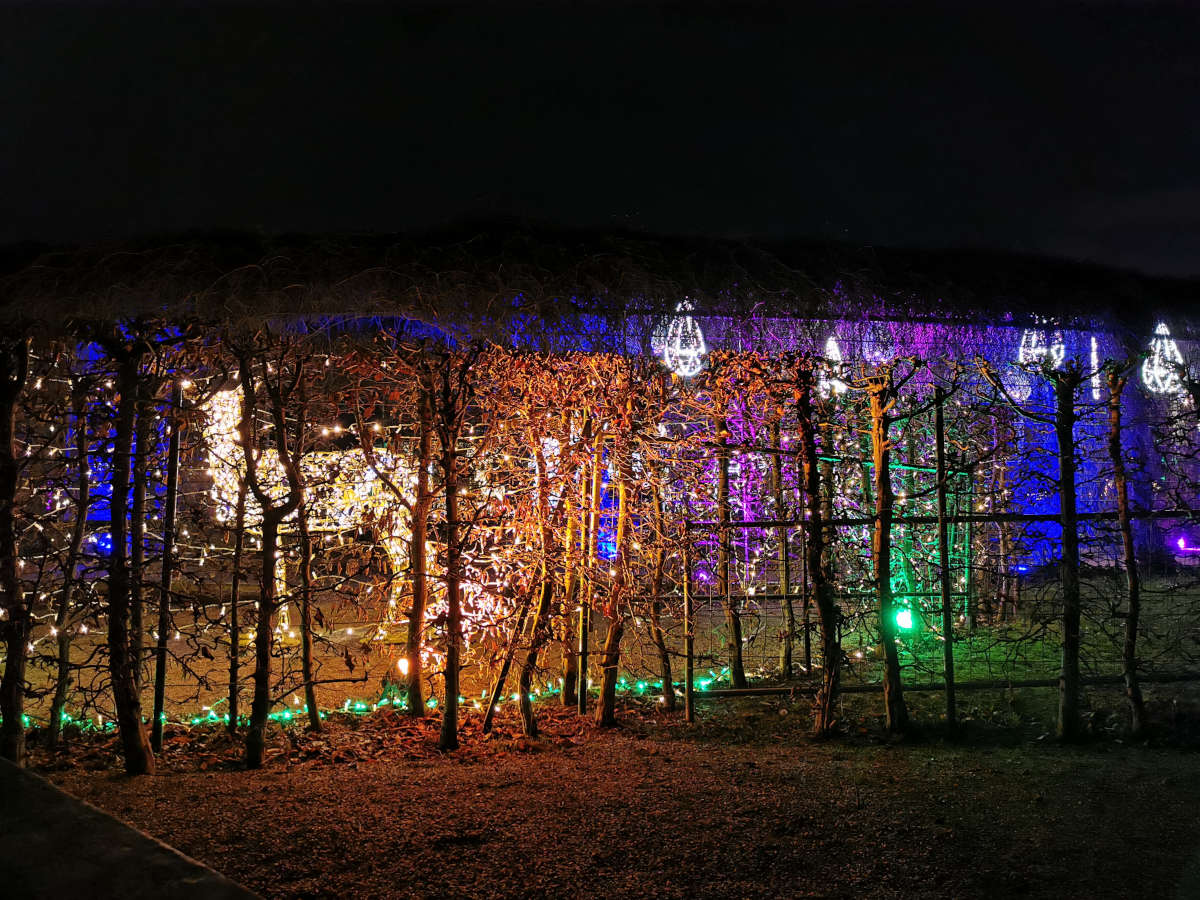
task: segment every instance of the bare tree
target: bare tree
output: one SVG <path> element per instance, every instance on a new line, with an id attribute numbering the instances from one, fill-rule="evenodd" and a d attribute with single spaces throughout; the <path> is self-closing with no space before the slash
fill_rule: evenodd
<path id="1" fill-rule="evenodd" d="M 1122 397 L 1128 378 L 1120 367 L 1112 366 L 1107 370 L 1108 402 L 1108 450 L 1113 469 L 1126 580 L 1126 597 L 1127 605 L 1122 656 L 1124 686 L 1130 714 L 1130 727 L 1133 737 L 1140 737 L 1146 729 L 1146 714 L 1138 676 L 1137 640 L 1141 609 L 1141 582 L 1134 541 L 1127 472 L 1122 444 Z"/>
<path id="2" fill-rule="evenodd" d="M 261 509 L 260 587 L 254 641 L 255 661 L 251 714 L 246 739 L 246 762 L 249 769 L 261 768 L 264 759 L 266 726 L 272 704 L 270 679 L 273 638 L 272 620 L 278 608 L 276 569 L 279 555 L 279 533 L 282 522 L 295 511 L 303 499 L 303 483 L 287 418 L 287 411 L 304 372 L 303 360 L 287 360 L 285 342 L 280 340 L 274 357 L 267 351 L 244 347 L 238 349 L 239 375 L 242 390 L 243 416 L 238 432 L 244 451 L 247 486 Z M 259 384 L 266 399 L 266 411 L 274 437 L 274 448 L 283 477 L 282 489 L 274 491 L 260 470 L 261 443 L 255 417 L 260 405 Z"/>
<path id="3" fill-rule="evenodd" d="M 0 603 L 3 619 L 0 623 L 6 651 L 5 669 L 0 684 L 0 715 L 4 716 L 0 730 L 0 755 L 22 766 L 25 756 L 24 699 L 29 637 L 32 625 L 31 610 L 18 573 L 18 484 L 21 466 L 16 440 L 16 417 L 18 404 L 26 386 L 30 362 L 30 340 L 19 334 L 0 340 L 0 591 L 4 591 Z"/>

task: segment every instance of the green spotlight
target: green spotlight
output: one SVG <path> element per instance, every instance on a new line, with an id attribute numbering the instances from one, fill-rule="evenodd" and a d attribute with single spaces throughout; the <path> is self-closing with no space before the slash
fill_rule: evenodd
<path id="1" fill-rule="evenodd" d="M 902 608 L 896 612 L 895 617 L 896 625 L 903 630 L 911 630 L 914 624 L 911 610 L 907 608 Z"/>

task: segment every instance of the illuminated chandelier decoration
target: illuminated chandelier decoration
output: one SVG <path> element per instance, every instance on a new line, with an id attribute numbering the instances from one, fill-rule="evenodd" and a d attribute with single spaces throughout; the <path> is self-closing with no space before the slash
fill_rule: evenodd
<path id="1" fill-rule="evenodd" d="M 1030 370 L 1037 368 L 1058 369 L 1065 360 L 1066 350 L 1062 332 L 1058 330 L 1048 333 L 1044 329 L 1030 328 L 1022 333 L 1018 350 L 1017 365 L 1021 371 L 1015 377 L 1008 391 L 1019 400 L 1026 400 L 1032 392 L 1033 383 Z"/>
<path id="2" fill-rule="evenodd" d="M 1151 354 L 1142 362 L 1141 373 L 1143 382 L 1148 390 L 1156 394 L 1178 394 L 1184 390 L 1180 377 L 1180 371 L 1184 361 L 1178 346 L 1165 323 L 1158 323 L 1150 344 Z"/>
<path id="3" fill-rule="evenodd" d="M 840 372 L 844 358 L 836 335 L 831 335 L 825 343 L 824 354 L 829 369 L 835 372 Z M 845 381 L 833 376 L 827 375 L 823 372 L 820 377 L 818 386 L 820 392 L 823 397 L 845 393 L 848 386 Z"/>
<path id="4" fill-rule="evenodd" d="M 676 312 L 684 314 L 673 318 L 668 323 L 663 351 L 663 362 L 674 374 L 685 378 L 694 376 L 701 371 L 707 349 L 703 333 L 699 325 L 693 317 L 686 314 L 694 308 L 689 300 L 685 299 L 676 306 Z"/>

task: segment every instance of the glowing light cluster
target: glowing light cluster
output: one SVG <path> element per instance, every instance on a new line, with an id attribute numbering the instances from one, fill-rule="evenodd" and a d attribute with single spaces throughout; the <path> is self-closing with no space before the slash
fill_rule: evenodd
<path id="1" fill-rule="evenodd" d="M 315 532 L 337 532 L 359 527 L 373 515 L 403 509 L 380 481 L 360 448 L 347 450 L 312 452 L 301 456 L 300 467 L 305 483 L 310 529 Z M 209 474 L 213 481 L 210 497 L 217 503 L 216 516 L 221 523 L 232 519 L 240 485 L 245 476 L 245 462 L 237 431 L 241 416 L 241 396 L 236 390 L 216 393 L 208 406 L 208 422 L 203 433 L 209 452 Z M 287 492 L 286 476 L 275 449 L 267 448 L 261 451 L 257 468 L 259 480 L 273 499 L 281 499 Z M 401 461 L 381 452 L 378 464 L 401 476 L 392 480 L 403 486 L 410 486 L 415 479 Z M 247 523 L 256 527 L 261 524 L 261 515 L 248 509 Z"/>
<path id="2" fill-rule="evenodd" d="M 672 318 L 667 328 L 666 339 L 663 351 L 663 363 L 674 373 L 682 377 L 692 377 L 701 371 L 707 348 L 703 333 L 699 325 L 693 317 L 687 314 L 693 308 L 691 302 L 685 299 L 677 305 L 676 312 L 684 314 Z"/>
<path id="3" fill-rule="evenodd" d="M 391 521 L 399 532 L 381 538 L 394 572 L 402 571 L 407 564 L 408 522 L 405 508 L 376 475 L 361 448 L 315 452 L 301 456 L 300 467 L 305 483 L 310 532 L 317 533 L 342 533 L 383 521 Z M 216 506 L 214 514 L 220 523 L 230 523 L 234 517 L 238 493 L 246 472 L 244 453 L 237 434 L 242 415 L 241 395 L 235 390 L 217 392 L 208 405 L 204 437 L 208 450 L 208 473 L 212 480 L 210 495 Z M 269 448 L 262 450 L 257 465 L 258 476 L 271 498 L 282 498 L 287 492 L 286 476 L 276 450 Z M 386 468 L 395 484 L 411 488 L 416 478 L 403 461 L 381 452 L 376 464 Z M 261 528 L 261 513 L 252 502 L 247 505 L 246 525 L 251 532 Z M 280 628 L 288 629 L 286 607 L 280 614 Z M 295 522 L 295 513 L 284 524 Z M 395 606 L 394 596 L 388 605 Z"/>
<path id="4" fill-rule="evenodd" d="M 824 354 L 829 367 L 834 372 L 840 372 L 844 358 L 838 339 L 835 335 L 831 335 L 825 343 Z M 848 388 L 847 383 L 834 375 L 828 375 L 822 372 L 819 379 L 818 385 L 821 395 L 826 397 L 845 393 Z"/>
<path id="5" fill-rule="evenodd" d="M 1183 392 L 1183 386 L 1180 376 L 1184 361 L 1177 343 L 1170 335 L 1170 331 L 1165 323 L 1159 323 L 1156 327 L 1150 346 L 1150 355 L 1142 362 L 1141 373 L 1143 383 L 1150 392 L 1158 394 L 1177 394 Z"/>
<path id="6" fill-rule="evenodd" d="M 1066 348 L 1063 333 L 1056 329 L 1049 331 L 1042 328 L 1030 328 L 1023 331 L 1019 343 L 1016 363 L 1018 370 L 1009 381 L 1008 390 L 1015 397 L 1020 400 L 1028 399 L 1033 389 L 1032 371 L 1039 369 L 1057 369 L 1061 367 L 1066 357 Z"/>

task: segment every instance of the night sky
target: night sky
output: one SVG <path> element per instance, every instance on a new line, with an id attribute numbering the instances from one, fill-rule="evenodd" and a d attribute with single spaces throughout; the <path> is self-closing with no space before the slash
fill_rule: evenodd
<path id="1" fill-rule="evenodd" d="M 1160 3 L 850 4 L 835 11 L 792 10 L 791 5 L 608 4 L 562 9 L 559 5 L 446 4 L 222 5 L 139 9 L 100 4 L 5 6 L 0 13 L 0 88 L 3 140 L 0 156 L 0 241 L 120 239 L 215 227 L 281 232 L 421 230 L 464 219 L 516 218 L 578 226 L 625 227 L 659 233 L 828 238 L 875 245 L 1007 249 L 1098 261 L 1163 274 L 1200 274 L 1199 5 Z"/>

